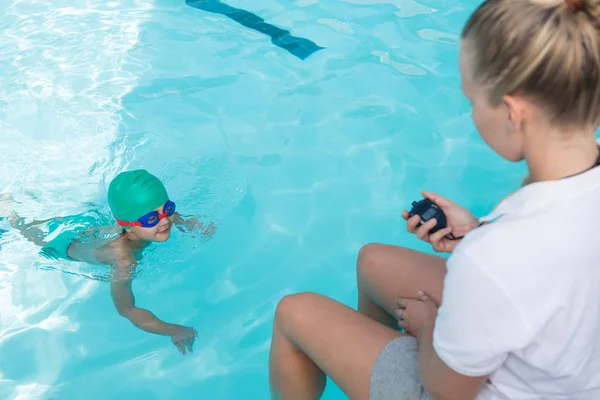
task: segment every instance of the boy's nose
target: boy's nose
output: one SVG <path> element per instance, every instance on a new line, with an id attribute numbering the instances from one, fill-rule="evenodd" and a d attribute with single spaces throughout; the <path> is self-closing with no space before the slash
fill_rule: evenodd
<path id="1" fill-rule="evenodd" d="M 166 216 L 162 218 L 161 218 L 158 225 L 162 228 L 162 227 L 166 227 L 170 222 Z"/>

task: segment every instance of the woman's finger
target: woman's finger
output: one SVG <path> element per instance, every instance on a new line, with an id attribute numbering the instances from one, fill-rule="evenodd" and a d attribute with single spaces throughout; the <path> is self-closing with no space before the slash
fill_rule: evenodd
<path id="1" fill-rule="evenodd" d="M 446 249 L 445 242 L 439 242 L 435 244 L 432 243 L 432 249 L 436 252 L 443 253 L 441 252 L 446 252 Z"/>
<path id="2" fill-rule="evenodd" d="M 430 297 L 424 292 L 420 290 L 418 292 L 418 296 L 421 301 L 426 302 L 431 301 Z"/>
<path id="3" fill-rule="evenodd" d="M 415 233 L 416 235 L 419 239 L 424 240 L 429 242 L 429 231 L 436 226 L 437 222 L 438 221 L 434 218 L 426 222 L 416 229 Z"/>
<path id="4" fill-rule="evenodd" d="M 447 227 L 447 228 L 442 229 L 434 233 L 429 236 L 429 240 L 435 250 L 437 250 L 442 247 L 441 243 L 447 235 L 451 233 L 452 229 L 451 227 Z"/>
<path id="5" fill-rule="evenodd" d="M 402 214 L 402 218 L 406 220 L 410 219 L 409 218 L 409 214 L 408 211 L 404 210 L 403 210 Z"/>
<path id="6" fill-rule="evenodd" d="M 430 239 L 432 243 L 437 242 L 439 242 L 444 239 L 447 235 L 451 233 L 452 229 L 451 227 L 446 227 L 430 235 Z"/>
<path id="7" fill-rule="evenodd" d="M 398 298 L 396 301 L 397 305 L 401 308 L 403 309 L 406 308 L 406 300 L 402 299 L 403 298 Z"/>
<path id="8" fill-rule="evenodd" d="M 400 309 L 393 310 L 397 320 L 399 321 L 403 320 L 404 310 Z"/>
<path id="9" fill-rule="evenodd" d="M 407 220 L 407 231 L 411 233 L 414 233 L 420 221 L 420 217 L 418 215 L 414 215 Z"/>
<path id="10" fill-rule="evenodd" d="M 435 193 L 424 191 L 422 191 L 422 193 L 423 197 L 427 198 L 436 204 L 441 208 L 448 206 L 451 202 L 443 197 Z"/>

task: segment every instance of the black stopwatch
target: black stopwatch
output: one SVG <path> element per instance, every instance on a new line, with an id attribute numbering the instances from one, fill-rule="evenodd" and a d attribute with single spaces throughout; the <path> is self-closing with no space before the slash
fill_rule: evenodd
<path id="1" fill-rule="evenodd" d="M 447 223 L 446 218 L 443 212 L 434 202 L 426 198 L 417 202 L 413 202 L 411 211 L 409 213 L 409 218 L 415 215 L 419 215 L 420 219 L 419 226 L 432 219 L 435 218 L 437 222 L 436 225 L 428 232 L 431 234 L 445 228 Z"/>

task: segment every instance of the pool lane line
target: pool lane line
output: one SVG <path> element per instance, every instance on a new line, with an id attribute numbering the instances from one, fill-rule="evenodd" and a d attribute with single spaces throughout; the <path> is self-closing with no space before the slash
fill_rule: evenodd
<path id="1" fill-rule="evenodd" d="M 262 18 L 255 14 L 248 11 L 232 7 L 218 0 L 186 0 L 187 5 L 204 11 L 223 15 L 246 27 L 271 37 L 271 42 L 275 45 L 288 51 L 288 52 L 302 60 L 304 60 L 314 53 L 324 48 L 307 39 L 293 36 L 287 31 L 265 22 Z"/>

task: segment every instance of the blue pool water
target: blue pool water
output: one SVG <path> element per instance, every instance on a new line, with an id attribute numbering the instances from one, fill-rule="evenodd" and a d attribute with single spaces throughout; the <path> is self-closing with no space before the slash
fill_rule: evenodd
<path id="1" fill-rule="evenodd" d="M 0 192 L 12 192 L 18 213 L 29 221 L 92 211 L 108 216 L 105 198 L 108 181 L 123 169 L 144 167 L 163 179 L 182 212 L 203 215 L 219 224 L 216 236 L 208 242 L 176 232 L 169 242 L 148 250 L 133 286 L 137 303 L 166 321 L 193 326 L 200 332 L 193 356 L 182 358 L 167 338 L 145 334 L 115 313 L 101 268 L 66 262 L 56 263 L 38 256 L 38 249 L 0 219 L 0 399 L 268 399 L 267 362 L 273 314 L 278 300 L 288 292 L 319 291 L 351 306 L 356 306 L 355 261 L 360 245 L 375 241 L 429 249 L 406 233 L 399 213 L 425 189 L 438 191 L 482 215 L 521 182 L 523 166 L 507 164 L 492 153 L 478 137 L 469 117 L 469 106 L 460 93 L 457 66 L 457 41 L 461 26 L 478 2 L 470 0 L 227 1 L 229 6 L 255 14 L 273 26 L 323 47 L 303 59 L 273 42 L 269 36 L 223 15 L 185 5 L 185 0 L 85 0 L 10 0 L 0 3 L 0 129 L 2 137 Z M 324 399 L 344 399 L 342 393 L 330 383 Z"/>

